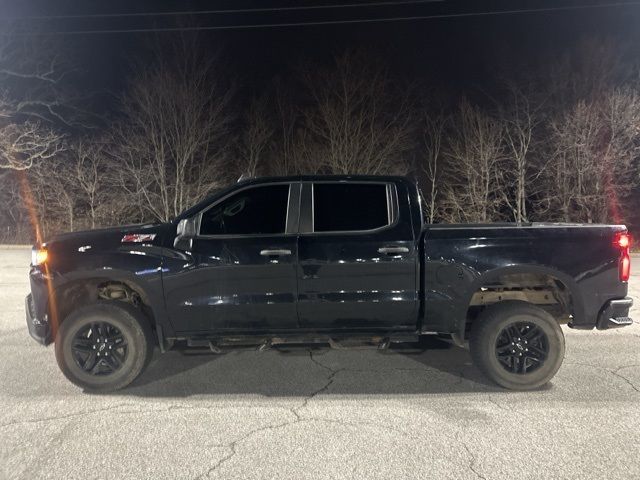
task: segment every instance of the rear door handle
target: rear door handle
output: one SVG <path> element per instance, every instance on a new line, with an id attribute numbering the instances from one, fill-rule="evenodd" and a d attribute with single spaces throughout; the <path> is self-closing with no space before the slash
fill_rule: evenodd
<path id="1" fill-rule="evenodd" d="M 265 256 L 282 256 L 291 255 L 291 250 L 287 249 L 265 249 L 260 251 L 260 255 Z"/>
<path id="2" fill-rule="evenodd" d="M 406 253 L 410 252 L 408 247 L 400 246 L 385 246 L 387 247 L 382 247 L 378 249 L 378 252 L 384 254 L 395 254 Z"/>

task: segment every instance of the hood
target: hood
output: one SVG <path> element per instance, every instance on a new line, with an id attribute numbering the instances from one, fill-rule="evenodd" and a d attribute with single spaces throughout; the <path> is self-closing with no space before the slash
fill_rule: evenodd
<path id="1" fill-rule="evenodd" d="M 163 234 L 171 224 L 141 224 L 65 233 L 54 236 L 46 242 L 48 248 L 68 250 L 66 249 L 97 249 L 101 250 L 117 248 L 128 244 L 133 245 L 137 244 L 154 245 L 159 245 Z"/>

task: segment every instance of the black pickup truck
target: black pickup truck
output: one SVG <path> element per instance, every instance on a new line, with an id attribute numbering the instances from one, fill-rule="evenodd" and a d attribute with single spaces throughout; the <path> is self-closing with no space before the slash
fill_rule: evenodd
<path id="1" fill-rule="evenodd" d="M 246 180 L 218 193 L 181 214 L 173 223 L 123 227 L 59 235 L 34 248 L 30 273 L 31 293 L 26 300 L 27 325 L 32 338 L 45 345 L 55 342 L 56 361 L 68 379 L 87 390 L 114 390 L 128 385 L 142 372 L 155 348 L 200 348 L 219 353 L 235 347 L 268 348 L 282 344 L 389 347 L 393 343 L 418 341 L 422 335 L 438 335 L 462 347 L 468 346 L 475 364 L 492 380 L 509 389 L 534 389 L 548 382 L 561 366 L 565 347 L 561 323 L 580 329 L 608 329 L 633 323 L 628 316 L 632 301 L 626 294 L 630 270 L 630 236 L 623 225 L 534 224 L 424 225 L 419 190 L 412 182 L 400 177 L 372 176 L 298 176 Z"/>

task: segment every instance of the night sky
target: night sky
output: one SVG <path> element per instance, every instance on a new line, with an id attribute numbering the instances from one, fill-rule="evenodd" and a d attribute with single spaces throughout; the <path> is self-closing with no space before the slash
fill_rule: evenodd
<path id="1" fill-rule="evenodd" d="M 325 62 L 335 53 L 349 47 L 364 47 L 387 63 L 396 74 L 410 82 L 417 81 L 454 91 L 491 91 L 497 70 L 512 72 L 525 70 L 561 52 L 584 36 L 613 37 L 628 45 L 632 54 L 640 54 L 639 41 L 640 5 L 623 6 L 577 10 L 355 24 L 221 30 L 199 32 L 202 44 L 213 51 L 222 47 L 225 71 L 239 78 L 245 93 L 250 94 L 261 91 L 275 76 L 286 76 L 299 61 Z M 449 1 L 369 7 L 200 15 L 115 17 L 41 18 L 46 16 L 240 9 L 375 2 L 382 0 L 306 1 L 236 1 L 196 2 L 112 1 L 106 2 L 34 1 L 0 2 L 4 29 L 13 18 L 14 28 L 26 34 L 69 31 L 171 28 L 178 24 L 190 26 L 237 25 L 404 17 L 597 4 L 599 2 L 523 1 Z M 73 58 L 84 70 L 84 81 L 91 90 L 118 92 L 124 85 L 133 59 L 144 58 L 144 45 L 154 34 L 163 37 L 177 34 L 176 33 L 131 33 L 51 35 L 51 39 L 73 53 Z"/>

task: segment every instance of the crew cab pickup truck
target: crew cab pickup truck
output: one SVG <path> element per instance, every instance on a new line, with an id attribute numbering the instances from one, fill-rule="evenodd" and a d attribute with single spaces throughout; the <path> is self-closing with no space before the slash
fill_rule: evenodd
<path id="1" fill-rule="evenodd" d="M 200 348 L 217 354 L 236 347 L 265 349 L 280 345 L 326 344 L 334 347 L 363 346 L 386 348 L 398 342 L 416 342 L 424 335 L 437 335 L 468 349 L 477 367 L 496 383 L 509 389 L 534 389 L 548 382 L 562 365 L 565 346 L 561 323 L 577 329 L 606 329 L 630 325 L 627 283 L 630 274 L 629 235 L 624 225 L 532 224 L 424 225 L 419 188 L 406 178 L 386 176 L 298 176 L 246 180 L 218 193 L 182 213 L 172 223 L 136 226 L 62 234 L 34 247 L 30 272 L 31 293 L 26 300 L 27 325 L 32 338 L 45 345 L 55 342 L 56 359 L 66 378 L 87 390 L 116 390 L 129 384 L 143 371 L 156 345 L 163 352 L 171 348 Z"/>

